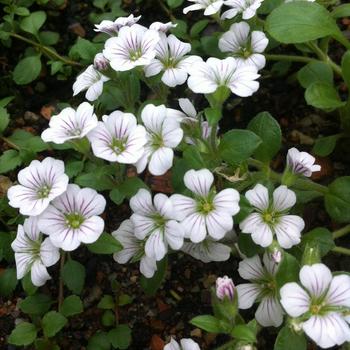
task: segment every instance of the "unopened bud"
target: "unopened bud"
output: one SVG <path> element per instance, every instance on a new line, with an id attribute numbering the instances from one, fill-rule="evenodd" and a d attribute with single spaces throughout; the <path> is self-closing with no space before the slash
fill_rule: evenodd
<path id="1" fill-rule="evenodd" d="M 99 71 L 102 71 L 107 69 L 109 65 L 109 61 L 106 59 L 102 53 L 99 53 L 95 55 L 94 60 L 94 68 Z"/>
<path id="2" fill-rule="evenodd" d="M 276 249 L 271 253 L 271 259 L 277 264 L 279 264 L 281 262 L 282 258 L 282 252 L 280 250 Z"/>
<path id="3" fill-rule="evenodd" d="M 217 278 L 216 283 L 216 296 L 219 298 L 217 299 L 224 300 L 226 296 L 228 299 L 232 301 L 234 297 L 234 293 L 235 287 L 233 282 L 232 279 L 227 276 L 223 276 L 225 277 L 220 278 L 222 277 Z"/>
<path id="4" fill-rule="evenodd" d="M 303 323 L 296 319 L 294 319 L 290 321 L 290 327 L 294 332 L 298 334 L 298 333 L 302 332 L 302 327 Z"/>
<path id="5" fill-rule="evenodd" d="M 321 261 L 320 251 L 318 245 L 314 244 L 315 243 L 308 242 L 305 247 L 304 250 L 304 252 L 302 258 L 302 266 L 305 265 L 312 265 L 318 263 L 322 262 Z"/>

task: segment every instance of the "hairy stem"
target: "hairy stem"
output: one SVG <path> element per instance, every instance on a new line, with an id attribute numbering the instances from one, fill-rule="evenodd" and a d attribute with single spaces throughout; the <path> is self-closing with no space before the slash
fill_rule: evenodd
<path id="1" fill-rule="evenodd" d="M 36 47 L 49 58 L 58 60 L 68 65 L 80 67 L 84 67 L 84 65 L 78 62 L 69 59 L 63 56 L 62 56 L 50 48 L 39 43 L 35 41 L 31 40 L 16 33 L 7 33 L 12 37 L 18 39 L 27 43 L 35 47 Z"/>
<path id="2" fill-rule="evenodd" d="M 332 252 L 345 255 L 349 255 L 350 257 L 350 249 L 338 246 L 337 246 L 332 249 Z"/>
<path id="3" fill-rule="evenodd" d="M 323 194 L 323 195 L 327 193 L 328 192 L 328 188 L 327 187 L 309 180 L 303 179 L 297 179 L 292 186 L 297 189 L 302 190 L 306 190 L 319 192 Z M 248 164 L 255 167 L 260 170 L 265 170 L 266 173 L 266 165 L 263 163 L 255 159 L 251 158 L 249 159 L 248 160 Z M 277 182 L 282 183 L 282 179 L 283 175 L 270 170 L 269 175 L 269 177 L 273 180 Z"/>
<path id="4" fill-rule="evenodd" d="M 304 56 L 291 55 L 273 54 L 265 54 L 265 56 L 267 60 L 278 61 L 285 61 L 298 62 L 302 62 L 307 63 L 316 61 L 316 59 Z"/>
<path id="5" fill-rule="evenodd" d="M 333 235 L 333 239 L 336 239 L 344 236 L 348 234 L 349 232 L 350 234 L 350 224 L 348 225 L 347 225 L 340 229 L 333 232 L 332 237 Z"/>

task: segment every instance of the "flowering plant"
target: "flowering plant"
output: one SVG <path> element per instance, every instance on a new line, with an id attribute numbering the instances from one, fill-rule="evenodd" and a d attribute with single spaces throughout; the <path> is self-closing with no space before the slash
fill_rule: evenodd
<path id="1" fill-rule="evenodd" d="M 350 232 L 350 176 L 341 176 L 325 185 L 316 181 L 321 170 L 320 159 L 295 147 L 286 147 L 279 122 L 268 112 L 261 111 L 241 122 L 246 128 L 238 128 L 232 121 L 232 110 L 249 100 L 251 104 L 265 78 L 269 78 L 268 61 L 307 63 L 296 74 L 304 89 L 306 102 L 316 108 L 339 113 L 343 133 L 317 139 L 311 152 L 317 156 L 331 154 L 338 140 L 347 138 L 350 101 L 340 97 L 334 87 L 333 73 L 350 88 L 350 51 L 344 52 L 338 66 L 328 55 L 329 44 L 337 40 L 343 51 L 350 49 L 350 44 L 334 21 L 349 9 L 336 6 L 331 14 L 321 3 L 295 1 L 277 5 L 269 0 L 190 0 L 183 10 L 184 15 L 192 16 L 194 11 L 207 17 L 194 25 L 189 35 L 171 13 L 178 6 L 169 0 L 164 7 L 172 22 L 154 22 L 147 27 L 142 17 L 133 15 L 103 20 L 94 26 L 101 48 L 77 76 L 72 88 L 75 99 L 74 107 L 66 106 L 52 116 L 45 130 L 31 142 L 35 150 L 24 158 L 22 148 L 30 148 L 31 143 L 22 142 L 27 136 L 2 138 L 15 147 L 9 159 L 20 159 L 10 171 L 24 162 L 26 166 L 14 176 L 16 183 L 8 189 L 4 222 L 11 232 L 16 224 L 17 234 L 0 240 L 0 257 L 15 263 L 17 268 L 0 280 L 5 295 L 11 294 L 20 279 L 27 296 L 18 306 L 27 319 L 18 323 L 8 338 L 10 344 L 21 346 L 33 345 L 38 349 L 59 349 L 62 340 L 59 335 L 72 316 L 83 313 L 85 304 L 80 296 L 84 288 L 86 269 L 81 260 L 84 254 L 103 254 L 117 263 L 115 268 L 125 271 L 136 262 L 140 275 L 140 284 L 147 295 L 153 296 L 167 279 L 176 261 L 187 254 L 202 265 L 215 262 L 216 284 L 210 289 L 212 313 L 191 318 L 190 324 L 211 333 L 222 334 L 214 347 L 218 349 L 254 350 L 267 330 L 276 335 L 274 350 L 294 348 L 306 350 L 309 341 L 325 349 L 350 342 L 350 278 L 347 271 L 331 271 L 323 259 L 328 254 L 350 254 L 350 250 L 333 242 Z M 119 284 L 115 279 L 111 284 L 112 295 L 104 295 L 99 302 L 104 330 L 96 332 L 87 342 L 88 349 L 127 349 L 131 343 L 131 322 L 119 323 L 119 307 L 132 302 L 131 296 L 123 305 Z M 185 350 L 212 349 L 202 341 L 169 333 L 165 350 Z M 316 224 L 305 213 L 309 205 L 316 205 L 328 219 Z M 295 44 L 302 56 L 277 54 L 279 44 Z M 45 293 L 39 293 L 37 288 L 53 284 L 57 278 L 57 304 Z M 149 179 L 171 178 L 171 189 L 157 188 Z M 198 38 L 206 30 L 211 30 L 213 34 Z M 15 146 L 18 138 L 23 146 Z"/>

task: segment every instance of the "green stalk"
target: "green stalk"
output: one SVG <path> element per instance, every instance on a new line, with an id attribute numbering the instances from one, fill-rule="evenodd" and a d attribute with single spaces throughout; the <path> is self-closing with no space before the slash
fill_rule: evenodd
<path id="1" fill-rule="evenodd" d="M 298 62 L 302 62 L 307 63 L 316 61 L 316 59 L 304 56 L 290 55 L 272 54 L 265 54 L 265 56 L 267 60 L 278 61 L 285 61 Z"/>
<path id="2" fill-rule="evenodd" d="M 60 55 L 56 52 L 50 48 L 39 43 L 22 36 L 16 33 L 7 33 L 12 37 L 18 39 L 27 43 L 37 48 L 48 57 L 52 59 L 58 60 L 68 65 L 79 67 L 84 67 L 84 65 L 78 62 L 74 61 L 71 60 L 65 57 Z"/>
<path id="3" fill-rule="evenodd" d="M 338 230 L 334 231 L 332 235 L 333 239 L 336 239 L 344 236 L 348 234 L 349 232 L 350 234 L 350 224 L 349 224 Z"/>
<path id="4" fill-rule="evenodd" d="M 350 257 L 350 249 L 338 246 L 337 246 L 332 249 L 332 252 L 345 255 L 349 255 Z"/>
<path id="5" fill-rule="evenodd" d="M 62 273 L 65 262 L 66 254 L 64 251 L 62 251 L 60 263 L 60 270 L 59 283 L 58 306 L 59 310 L 63 302 L 64 296 L 64 291 Z"/>

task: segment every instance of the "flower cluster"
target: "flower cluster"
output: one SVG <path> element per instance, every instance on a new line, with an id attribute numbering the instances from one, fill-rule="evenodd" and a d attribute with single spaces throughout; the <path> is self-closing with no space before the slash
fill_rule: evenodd
<path id="1" fill-rule="evenodd" d="M 64 173 L 65 167 L 62 161 L 48 157 L 41 162 L 36 160 L 32 161 L 30 165 L 18 173 L 18 185 L 12 186 L 8 191 L 9 205 L 19 209 L 21 214 L 30 216 L 18 227 L 17 236 L 12 245 L 15 254 L 17 269 L 17 278 L 22 278 L 30 269 L 33 285 L 42 286 L 50 277 L 46 268 L 55 264 L 59 259 L 59 248 L 66 251 L 71 251 L 75 249 L 82 243 L 94 243 L 102 233 L 104 228 L 104 220 L 98 216 L 103 213 L 106 203 L 104 197 L 91 188 L 80 189 L 78 185 L 68 184 L 68 176 Z M 72 118 L 76 118 L 74 111 L 68 110 L 67 112 Z M 85 119 L 87 115 L 93 118 L 92 114 L 81 113 Z M 43 241 L 43 234 L 49 235 Z M 65 137 L 62 132 L 58 137 Z"/>

